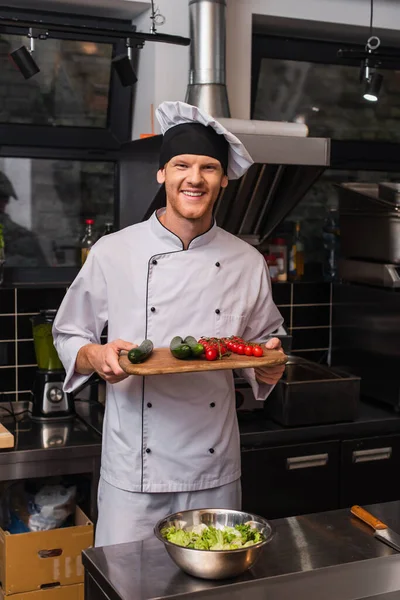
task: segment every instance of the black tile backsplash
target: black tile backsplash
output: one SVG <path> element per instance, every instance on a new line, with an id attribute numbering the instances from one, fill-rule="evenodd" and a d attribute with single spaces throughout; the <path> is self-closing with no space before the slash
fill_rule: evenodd
<path id="1" fill-rule="evenodd" d="M 23 342 L 18 342 L 18 365 L 34 365 L 37 363 L 33 341 L 25 341 Z"/>
<path id="2" fill-rule="evenodd" d="M 59 306 L 65 294 L 65 288 L 45 288 L 43 289 L 22 289 L 17 291 L 17 307 L 18 313 L 23 313 L 38 312 L 43 309 L 58 309 Z"/>
<path id="3" fill-rule="evenodd" d="M 293 318 L 292 327 L 295 328 L 299 327 L 326 326 L 330 324 L 330 306 L 293 306 Z"/>
<path id="4" fill-rule="evenodd" d="M 32 326 L 30 318 L 32 314 L 36 314 L 42 309 L 57 309 L 66 292 L 66 288 L 51 288 L 47 287 L 38 289 L 0 289 L 0 402 L 14 400 L 29 399 L 29 393 L 25 399 L 19 392 L 31 390 L 37 368 L 33 341 Z"/>
<path id="5" fill-rule="evenodd" d="M 12 391 L 16 389 L 16 372 L 15 368 L 0 368 L 0 392 L 7 392 Z M 3 399 L 8 401 L 8 397 Z"/>
<path id="6" fill-rule="evenodd" d="M 280 305 L 291 305 L 292 283 L 272 283 L 272 289 L 273 297 L 275 304 Z"/>
<path id="7" fill-rule="evenodd" d="M 293 353 L 296 357 L 300 357 L 320 364 L 327 364 L 328 356 L 328 350 L 303 350 L 301 351 L 293 351 Z"/>
<path id="8" fill-rule="evenodd" d="M 330 337 L 330 330 L 328 326 L 327 328 L 313 329 L 314 328 L 306 329 L 302 329 L 293 331 L 292 350 L 316 349 L 324 349 L 329 347 Z"/>
<path id="9" fill-rule="evenodd" d="M 13 366 L 16 364 L 15 357 L 15 342 L 12 342 L 0 342 L 0 366 Z M 0 376 L 1 378 L 1 373 Z"/>
<path id="10" fill-rule="evenodd" d="M 31 318 L 29 315 L 18 315 L 17 317 L 18 339 L 31 339 L 33 338 Z"/>
<path id="11" fill-rule="evenodd" d="M 29 393 L 26 398 L 18 393 L 31 390 L 37 368 L 36 361 L 30 316 L 37 313 L 42 309 L 57 309 L 63 298 L 66 290 L 59 288 L 21 289 L 0 289 L 0 401 L 14 399 L 29 399 Z M 272 284 L 273 297 L 284 319 L 287 329 L 293 336 L 293 350 L 303 354 L 308 358 L 319 361 L 328 351 L 330 339 L 330 309 L 331 287 L 329 283 L 287 283 Z M 102 343 L 106 343 L 106 337 L 102 337 Z M 308 306 L 297 306 L 305 303 Z"/>
<path id="12" fill-rule="evenodd" d="M 304 304 L 317 304 L 324 303 L 329 304 L 331 300 L 331 287 L 329 283 L 321 282 L 315 282 L 305 283 L 297 282 L 293 284 L 293 305 Z"/>
<path id="13" fill-rule="evenodd" d="M 281 306 L 279 306 L 278 309 L 284 320 L 284 325 L 288 328 L 290 327 L 291 317 L 291 307 Z"/>
<path id="14" fill-rule="evenodd" d="M 15 292 L 13 289 L 4 289 L 0 291 L 0 314 L 14 314 L 15 298 L 14 300 Z"/>
<path id="15" fill-rule="evenodd" d="M 8 316 L 0 316 L 0 340 L 15 340 L 15 316 L 10 315 Z"/>
<path id="16" fill-rule="evenodd" d="M 18 369 L 18 391 L 28 391 L 32 389 L 35 376 L 37 371 L 37 367 L 21 367 L 21 365 Z"/>

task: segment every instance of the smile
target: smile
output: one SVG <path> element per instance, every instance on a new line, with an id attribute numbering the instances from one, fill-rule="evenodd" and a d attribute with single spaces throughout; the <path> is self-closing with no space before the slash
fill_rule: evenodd
<path id="1" fill-rule="evenodd" d="M 182 193 L 186 196 L 192 198 L 197 198 L 203 196 L 205 192 L 197 192 L 185 190 L 182 190 Z"/>

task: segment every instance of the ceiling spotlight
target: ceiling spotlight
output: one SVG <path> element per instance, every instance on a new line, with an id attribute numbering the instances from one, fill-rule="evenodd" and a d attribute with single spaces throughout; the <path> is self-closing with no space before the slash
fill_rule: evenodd
<path id="1" fill-rule="evenodd" d="M 30 51 L 24 45 L 12 52 L 11 51 L 9 55 L 12 60 L 25 79 L 29 79 L 35 75 L 40 72 L 40 70 L 32 55 L 34 51 L 34 39 L 30 37 Z"/>
<path id="2" fill-rule="evenodd" d="M 369 80 L 366 80 L 365 86 L 365 90 L 363 95 L 364 99 L 372 102 L 376 102 L 379 98 L 379 94 L 383 79 L 383 77 L 380 73 L 374 72 L 370 75 Z"/>
<path id="3" fill-rule="evenodd" d="M 112 64 L 117 73 L 121 83 L 124 87 L 128 87 L 134 85 L 138 80 L 138 79 L 132 65 L 132 47 L 130 46 L 130 42 L 129 38 L 126 42 L 127 50 L 127 54 L 118 55 L 112 60 Z"/>

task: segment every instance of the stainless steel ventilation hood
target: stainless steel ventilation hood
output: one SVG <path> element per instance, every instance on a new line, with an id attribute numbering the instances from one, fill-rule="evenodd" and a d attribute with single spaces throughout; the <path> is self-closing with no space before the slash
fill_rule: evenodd
<path id="1" fill-rule="evenodd" d="M 189 0 L 190 20 L 190 70 L 186 101 L 201 108 L 219 120 L 244 143 L 255 163 L 241 180 L 230 181 L 228 187 L 222 191 L 215 207 L 217 225 L 257 246 L 268 238 L 304 196 L 317 179 L 330 164 L 330 140 L 325 138 L 309 138 L 306 126 L 292 123 L 282 123 L 231 119 L 225 79 L 225 0 Z M 145 220 L 157 208 L 164 205 L 164 196 L 156 181 L 161 135 L 150 138 L 134 141 L 126 145 L 120 167 L 120 186 L 121 198 L 120 227 Z"/>

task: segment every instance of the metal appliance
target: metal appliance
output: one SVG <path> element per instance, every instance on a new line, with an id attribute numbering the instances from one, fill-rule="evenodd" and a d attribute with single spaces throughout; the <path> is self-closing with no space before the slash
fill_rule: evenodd
<path id="1" fill-rule="evenodd" d="M 65 372 L 53 343 L 52 330 L 53 322 L 56 314 L 56 310 L 43 310 L 31 318 L 35 350 L 38 367 L 32 392 L 33 396 L 32 419 L 41 421 L 46 420 L 66 420 L 73 419 L 75 415 L 73 396 L 63 391 L 63 384 L 65 377 Z"/>
<path id="2" fill-rule="evenodd" d="M 400 265 L 400 196 L 396 191 L 397 184 L 383 183 L 379 184 L 361 183 L 343 183 L 338 186 L 341 239 L 341 253 L 344 258 L 354 260 L 390 265 Z M 390 273 L 394 271 L 386 268 L 382 270 Z"/>
<path id="3" fill-rule="evenodd" d="M 290 356 L 284 375 L 272 391 L 264 405 L 264 410 L 267 417 L 285 426 L 302 426 L 354 421 L 357 416 L 358 406 L 360 395 L 360 377 L 352 375 L 343 371 L 318 364 L 296 356 Z"/>
<path id="4" fill-rule="evenodd" d="M 395 288 L 400 288 L 400 265 L 348 259 L 341 259 L 339 262 L 339 273 L 342 280 L 351 282 L 368 284 L 382 287 Z"/>
<path id="5" fill-rule="evenodd" d="M 365 183 L 345 183 L 338 186 L 339 192 L 339 204 L 341 239 L 341 250 L 342 258 L 339 263 L 339 274 L 342 280 L 352 282 L 392 288 L 400 288 L 400 184 L 392 183 L 369 184 Z"/>

